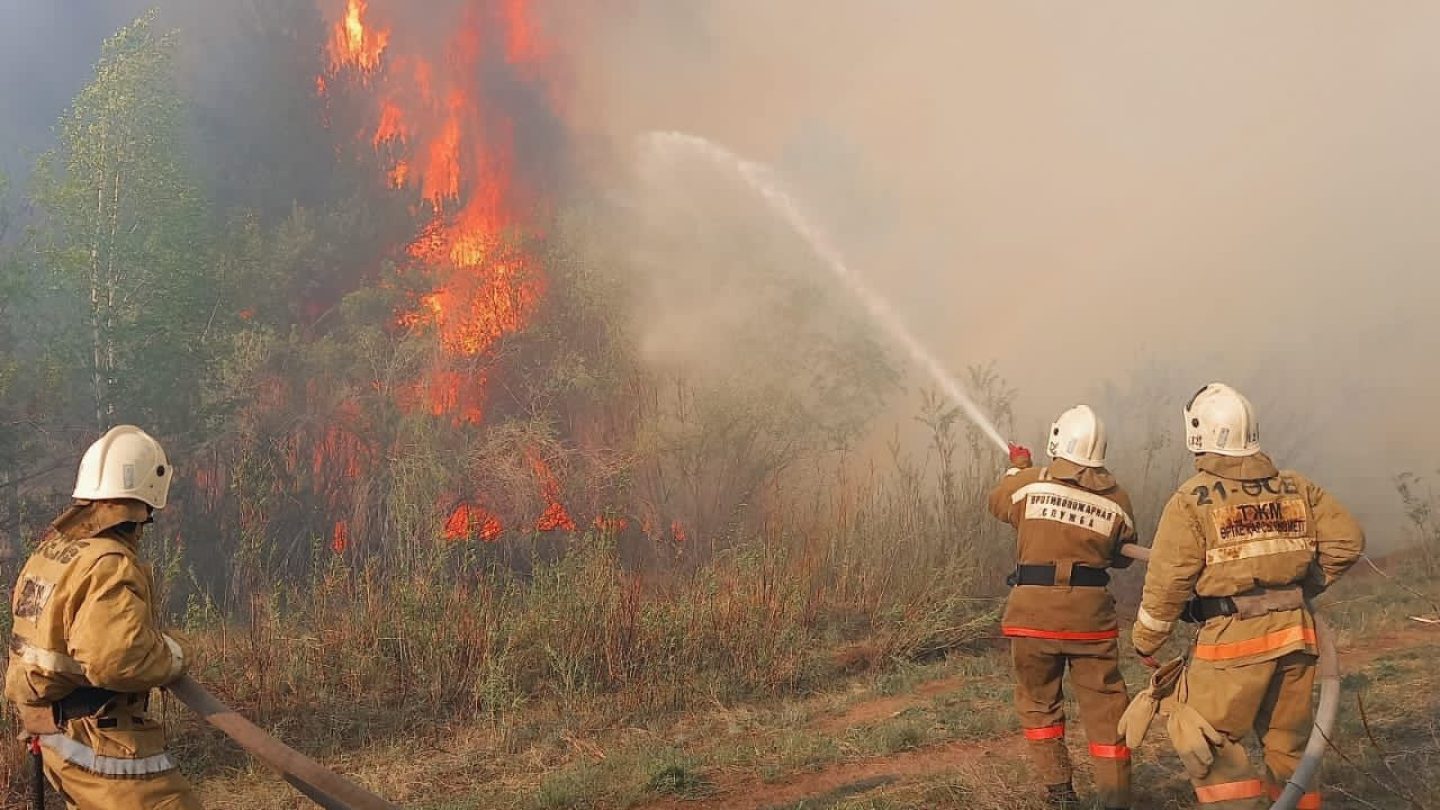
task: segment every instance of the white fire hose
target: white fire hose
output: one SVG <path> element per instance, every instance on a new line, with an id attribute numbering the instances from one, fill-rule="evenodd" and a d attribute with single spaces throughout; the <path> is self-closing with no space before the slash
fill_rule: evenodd
<path id="1" fill-rule="evenodd" d="M 1319 651 L 1318 673 L 1320 681 L 1320 696 L 1314 724 L 1303 756 L 1294 773 L 1285 785 L 1279 798 L 1271 805 L 1271 810 L 1294 810 L 1302 796 L 1308 792 L 1317 778 L 1324 752 L 1332 738 L 1340 698 L 1340 677 L 1337 650 L 1332 630 L 1326 621 L 1312 610 Z M 1133 544 L 1127 544 L 1121 548 L 1125 556 L 1144 562 L 1149 561 L 1150 549 Z"/>

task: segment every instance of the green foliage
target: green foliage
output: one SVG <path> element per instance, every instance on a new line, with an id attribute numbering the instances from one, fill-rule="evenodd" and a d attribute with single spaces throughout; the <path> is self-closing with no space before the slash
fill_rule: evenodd
<path id="1" fill-rule="evenodd" d="M 645 785 L 647 791 L 655 794 L 677 796 L 685 798 L 696 798 L 707 792 L 711 787 L 709 782 L 699 770 L 694 762 L 671 750 L 667 750 L 646 765 L 647 777 Z"/>
<path id="2" fill-rule="evenodd" d="M 199 392 L 190 382 L 202 376 L 208 364 L 219 282 L 212 262 L 206 204 L 187 159 L 185 106 L 176 79 L 176 34 L 159 31 L 151 12 L 106 41 L 93 81 L 82 91 L 57 127 L 59 145 L 36 166 L 34 197 L 45 217 L 37 238 L 41 256 L 75 302 L 62 313 L 76 365 L 88 365 L 96 428 L 118 421 L 140 421 L 163 433 L 183 429 Z"/>

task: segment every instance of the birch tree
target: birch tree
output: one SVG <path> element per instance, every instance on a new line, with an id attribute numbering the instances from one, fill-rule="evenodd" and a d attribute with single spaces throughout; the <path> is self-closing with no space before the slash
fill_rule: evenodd
<path id="1" fill-rule="evenodd" d="M 81 297 L 84 313 L 85 352 L 96 430 L 104 430 L 130 412 L 154 421 L 160 412 L 183 413 L 184 402 L 165 402 L 186 387 L 170 384 L 194 379 L 203 360 L 203 320 L 209 315 L 204 205 L 186 161 L 185 106 L 176 81 L 177 34 L 159 31 L 152 11 L 106 41 L 93 80 L 78 96 L 57 127 L 58 147 L 43 157 L 37 168 L 35 198 L 45 215 L 41 251 L 50 268 Z"/>

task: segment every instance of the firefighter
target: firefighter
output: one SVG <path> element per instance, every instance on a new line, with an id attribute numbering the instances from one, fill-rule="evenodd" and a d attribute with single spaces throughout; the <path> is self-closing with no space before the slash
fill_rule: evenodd
<path id="1" fill-rule="evenodd" d="M 24 730 L 38 745 L 46 778 L 70 808 L 81 810 L 164 810 L 201 807 L 165 749 L 162 725 L 149 713 L 151 691 L 180 677 L 187 659 L 179 642 L 159 629 L 150 571 L 138 558 L 138 540 L 155 510 L 164 508 L 173 472 L 159 443 L 137 427 L 121 426 L 109 431 L 86 451 L 81 462 L 72 504 L 57 518 L 20 573 L 12 599 L 13 626 L 4 696 L 18 708 Z"/>
<path id="2" fill-rule="evenodd" d="M 1187 442 L 1198 472 L 1169 499 L 1155 536 L 1140 608 L 1132 636 L 1135 650 L 1149 665 L 1180 619 L 1200 624 L 1197 641 L 1178 691 L 1201 730 L 1172 729 L 1172 741 L 1188 770 L 1201 806 L 1213 810 L 1268 807 L 1298 766 L 1312 725 L 1311 697 L 1317 657 L 1315 628 L 1306 600 L 1331 586 L 1364 553 L 1363 529 L 1333 496 L 1297 472 L 1279 469 L 1261 449 L 1257 419 L 1250 402 L 1232 387 L 1214 382 L 1199 391 L 1184 410 Z M 1252 766 L 1240 741 L 1253 729 L 1265 750 L 1263 779 Z M 1304 794 L 1298 808 L 1320 808 L 1319 793 Z"/>
<path id="3" fill-rule="evenodd" d="M 1011 445 L 1011 466 L 990 496 L 990 511 L 1017 531 L 1017 567 L 1007 581 L 1012 587 L 1002 622 L 1002 633 L 1010 638 L 1016 679 L 1015 703 L 1033 763 L 1054 807 L 1079 807 L 1065 740 L 1062 677 L 1068 666 L 1088 740 L 1096 784 L 1105 808 L 1130 807 L 1130 753 L 1116 728 L 1129 700 L 1118 664 L 1118 628 L 1107 568 L 1125 568 L 1130 562 L 1119 550 L 1135 538 L 1129 498 L 1105 466 L 1107 444 L 1104 426 L 1091 408 L 1081 404 L 1061 414 L 1051 427 L 1047 450 L 1053 461 L 1048 467 L 1034 468 L 1027 448 Z"/>

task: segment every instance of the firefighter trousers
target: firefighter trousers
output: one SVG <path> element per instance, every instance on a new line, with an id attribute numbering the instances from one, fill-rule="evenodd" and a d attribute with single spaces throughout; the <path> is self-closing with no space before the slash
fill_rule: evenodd
<path id="1" fill-rule="evenodd" d="M 1070 783 L 1073 771 L 1065 744 L 1065 723 L 1062 679 L 1068 666 L 1089 746 L 1097 791 L 1105 808 L 1128 808 L 1130 804 L 1130 754 L 1117 730 L 1118 721 L 1128 704 L 1127 690 L 1118 665 L 1118 644 L 1116 638 L 1082 641 L 1034 638 L 1012 638 L 1012 658 L 1016 677 L 1015 704 L 1036 774 L 1045 786 Z"/>
<path id="2" fill-rule="evenodd" d="M 1304 751 L 1313 722 L 1312 694 L 1317 657 L 1300 651 L 1270 661 L 1241 666 L 1219 667 L 1212 662 L 1195 660 L 1190 663 L 1185 675 L 1188 694 L 1185 701 L 1227 738 L 1215 750 L 1215 760 L 1205 778 L 1193 780 L 1200 805 L 1208 810 L 1249 810 L 1269 807 L 1297 768 Z M 1264 772 L 1257 773 L 1241 741 L 1251 730 L 1257 735 L 1264 751 Z M 1315 810 L 1322 807 L 1319 792 L 1306 793 L 1298 805 L 1299 810 Z"/>
<path id="3" fill-rule="evenodd" d="M 202 810 L 202 805 L 163 747 L 163 732 L 154 721 L 146 720 L 116 729 L 101 729 L 97 719 L 92 717 L 69 721 L 66 731 L 40 736 L 45 777 L 51 786 L 64 800 L 67 810 Z"/>

